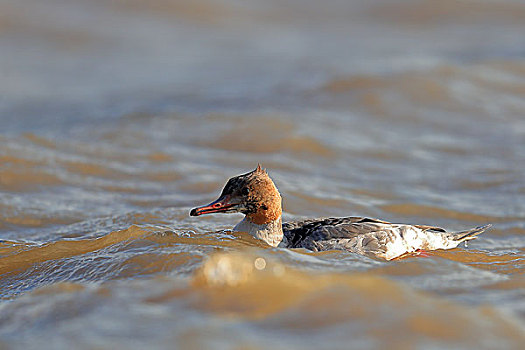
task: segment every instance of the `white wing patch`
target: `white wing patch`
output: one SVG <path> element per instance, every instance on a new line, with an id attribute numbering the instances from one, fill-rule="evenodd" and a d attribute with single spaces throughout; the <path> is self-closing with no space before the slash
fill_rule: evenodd
<path id="1" fill-rule="evenodd" d="M 408 253 L 413 253 L 419 250 L 449 249 L 457 246 L 459 242 L 453 240 L 446 232 L 426 231 L 410 225 L 400 225 L 384 224 L 379 230 L 356 236 L 352 238 L 340 238 L 314 242 L 317 250 L 341 249 L 364 255 L 370 255 L 389 260 L 394 259 Z"/>
<path id="2" fill-rule="evenodd" d="M 419 250 L 425 250 L 448 249 L 456 247 L 459 243 L 459 242 L 452 240 L 450 236 L 446 232 L 426 231 L 410 225 L 391 225 L 386 227 L 384 232 L 391 238 L 387 240 L 385 246 L 385 250 L 383 258 L 390 260 L 407 253 L 413 253 Z"/>

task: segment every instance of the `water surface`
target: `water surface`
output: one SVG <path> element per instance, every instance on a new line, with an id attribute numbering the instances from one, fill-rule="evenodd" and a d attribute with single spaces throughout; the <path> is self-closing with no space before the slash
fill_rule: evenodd
<path id="1" fill-rule="evenodd" d="M 242 1 L 113 1 L 3 0 L 0 5 L 0 347 L 9 349 L 56 348 L 308 348 L 519 348 L 525 341 L 525 49 L 525 3 L 518 1 Z M 260 162 L 267 168 L 284 198 L 285 221 L 310 217 L 360 215 L 398 222 L 437 225 L 456 231 L 492 222 L 493 228 L 465 247 L 386 263 L 336 250 L 321 253 L 270 248 L 248 236 L 228 231 L 242 216 L 219 214 L 190 219 L 188 209 L 215 199 L 228 178 L 252 169 Z"/>

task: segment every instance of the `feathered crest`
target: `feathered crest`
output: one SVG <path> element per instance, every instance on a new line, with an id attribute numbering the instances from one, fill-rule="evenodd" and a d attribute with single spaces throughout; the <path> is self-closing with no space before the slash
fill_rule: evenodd
<path id="1" fill-rule="evenodd" d="M 262 168 L 260 163 L 258 163 L 257 167 L 254 171 L 254 173 L 266 174 L 267 176 L 267 170 Z"/>

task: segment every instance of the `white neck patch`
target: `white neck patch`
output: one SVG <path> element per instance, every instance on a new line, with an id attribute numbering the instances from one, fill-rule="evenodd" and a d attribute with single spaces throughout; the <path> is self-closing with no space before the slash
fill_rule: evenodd
<path id="1" fill-rule="evenodd" d="M 246 232 L 256 238 L 264 241 L 268 244 L 276 248 L 283 239 L 282 222 L 281 217 L 274 221 L 264 224 L 259 225 L 252 222 L 246 217 L 234 227 L 233 231 L 240 232 Z"/>

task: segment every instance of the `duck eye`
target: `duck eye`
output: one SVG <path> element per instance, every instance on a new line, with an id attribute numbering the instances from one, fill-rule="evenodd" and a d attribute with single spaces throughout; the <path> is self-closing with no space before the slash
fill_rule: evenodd
<path id="1" fill-rule="evenodd" d="M 250 192 L 248 187 L 244 187 L 241 191 L 241 194 L 244 195 L 248 195 L 249 193 Z"/>

